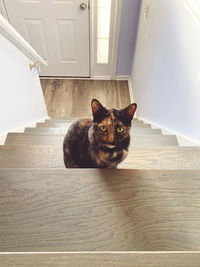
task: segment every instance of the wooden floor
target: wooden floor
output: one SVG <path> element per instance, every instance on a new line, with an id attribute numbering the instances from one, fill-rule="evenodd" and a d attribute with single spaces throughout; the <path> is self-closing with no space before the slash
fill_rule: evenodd
<path id="1" fill-rule="evenodd" d="M 115 107 L 116 108 L 121 108 L 126 106 L 130 104 L 130 98 L 127 81 L 105 81 L 95 80 L 97 81 L 89 80 L 51 79 L 41 79 L 41 83 L 49 117 L 57 118 L 74 117 L 86 117 L 91 116 L 91 100 L 94 98 L 98 99 L 104 105 L 109 108 Z"/>

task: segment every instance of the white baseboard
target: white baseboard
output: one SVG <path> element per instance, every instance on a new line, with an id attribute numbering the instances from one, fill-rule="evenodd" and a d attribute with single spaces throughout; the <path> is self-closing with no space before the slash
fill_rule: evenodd
<path id="1" fill-rule="evenodd" d="M 43 76 L 41 77 L 42 76 L 38 77 L 42 80 L 45 79 L 51 79 L 60 80 L 58 79 L 67 80 L 111 80 L 111 76 L 102 76 L 86 77 L 61 77 Z"/>
<path id="2" fill-rule="evenodd" d="M 130 77 L 129 75 L 116 75 L 115 78 L 117 80 L 123 80 L 128 81 Z"/>
<path id="3" fill-rule="evenodd" d="M 56 79 L 60 80 L 58 79 L 71 80 L 110 80 L 113 78 L 110 76 L 101 76 L 85 77 L 71 77 L 59 76 L 61 77 L 55 76 L 42 76 L 38 77 L 42 80 L 45 79 Z M 129 75 L 116 75 L 115 78 L 115 80 L 124 80 L 129 81 L 130 77 Z"/>
<path id="4" fill-rule="evenodd" d="M 17 128 L 13 129 L 8 132 L 0 133 L 0 145 L 4 145 L 7 135 L 10 132 L 16 132 L 17 134 L 17 132 L 21 133 L 19 132 L 23 133 L 25 129 L 25 128 L 30 127 L 36 127 L 36 124 L 39 122 L 43 122 L 47 119 L 49 119 L 49 117 L 45 117 L 45 118 L 40 119 L 36 121 L 30 123 Z"/>
<path id="5" fill-rule="evenodd" d="M 129 92 L 130 96 L 131 103 L 134 103 L 134 99 L 133 88 L 132 81 L 130 75 L 116 75 L 116 80 L 124 80 L 128 81 Z"/>
<path id="6" fill-rule="evenodd" d="M 128 80 L 129 91 L 131 102 L 132 103 L 134 103 L 134 99 L 133 86 L 132 81 L 130 76 Z"/>
<path id="7" fill-rule="evenodd" d="M 137 119 L 141 120 L 145 123 L 151 124 L 152 128 L 155 129 L 161 129 L 162 133 L 165 135 L 176 135 L 179 146 L 200 146 L 200 143 L 179 133 L 173 131 L 161 125 L 156 124 L 148 120 L 144 119 L 140 117 Z"/>
<path id="8" fill-rule="evenodd" d="M 44 79 L 48 79 L 52 80 L 50 79 L 61 80 L 59 79 L 66 80 L 91 80 L 91 78 L 89 77 L 73 77 L 59 76 L 42 76 L 38 77 L 42 80 Z"/>
<path id="9" fill-rule="evenodd" d="M 89 79 L 93 80 L 110 80 L 113 78 L 110 76 L 94 76 Z"/>
<path id="10" fill-rule="evenodd" d="M 59 76 L 61 77 L 55 76 L 56 77 L 52 76 L 42 76 L 38 77 L 42 80 L 45 79 L 56 79 L 60 80 L 58 79 L 73 80 L 111 80 L 112 77 L 110 76 L 101 76 L 85 77 L 71 77 Z M 128 81 L 130 77 L 129 75 L 116 75 L 115 78 L 115 80 L 124 80 Z"/>

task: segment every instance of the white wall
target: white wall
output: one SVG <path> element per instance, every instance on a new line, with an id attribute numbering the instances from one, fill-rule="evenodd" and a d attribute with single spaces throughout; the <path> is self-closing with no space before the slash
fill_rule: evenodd
<path id="1" fill-rule="evenodd" d="M 4 37 L 0 33 L 0 134 L 4 133 L 10 130 L 20 127 L 24 125 L 38 120 L 42 118 L 47 117 L 47 113 L 45 104 L 39 79 L 38 75 L 37 70 L 30 71 L 29 64 L 32 62 L 23 54 L 11 43 Z"/>
<path id="2" fill-rule="evenodd" d="M 137 116 L 169 129 L 172 131 L 187 137 L 195 141 L 200 142 L 200 18 L 198 21 L 186 4 L 185 0 L 149 0 L 150 6 L 147 23 L 144 18 L 144 0 L 142 5 L 136 51 L 133 67 L 132 78 L 135 100 L 138 104 Z"/>

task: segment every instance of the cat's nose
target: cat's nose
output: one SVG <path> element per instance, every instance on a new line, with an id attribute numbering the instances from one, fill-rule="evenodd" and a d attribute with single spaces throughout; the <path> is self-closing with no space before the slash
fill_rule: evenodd
<path id="1" fill-rule="evenodd" d="M 114 136 L 112 135 L 111 134 L 108 138 L 108 142 L 112 143 L 114 140 Z"/>

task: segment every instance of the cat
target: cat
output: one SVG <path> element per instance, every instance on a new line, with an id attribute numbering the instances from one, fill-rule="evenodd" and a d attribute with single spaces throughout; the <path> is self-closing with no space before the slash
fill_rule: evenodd
<path id="1" fill-rule="evenodd" d="M 93 121 L 87 118 L 78 120 L 71 125 L 64 139 L 63 147 L 64 157 L 64 161 L 66 168 L 117 168 L 117 165 L 124 160 L 127 155 L 130 142 L 130 137 L 129 133 L 131 126 L 131 122 L 137 107 L 136 103 L 131 104 L 127 107 L 119 110 L 115 109 L 108 110 L 96 99 L 92 99 L 91 105 L 93 116 Z"/>

